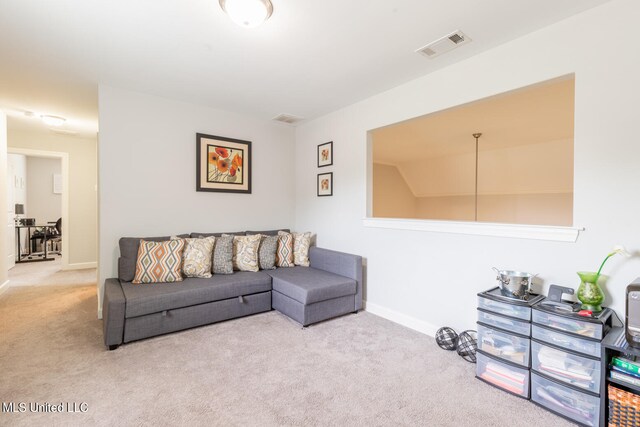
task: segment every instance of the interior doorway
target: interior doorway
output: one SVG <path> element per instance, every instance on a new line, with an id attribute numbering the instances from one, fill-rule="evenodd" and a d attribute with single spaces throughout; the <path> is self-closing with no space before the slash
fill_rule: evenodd
<path id="1" fill-rule="evenodd" d="M 45 258 L 44 253 L 49 244 L 52 250 L 59 249 L 61 257 L 60 268 L 65 271 L 69 266 L 69 243 L 67 222 L 69 218 L 69 153 L 8 147 L 7 151 L 9 156 L 8 169 L 8 208 L 14 207 L 13 211 L 8 213 L 12 219 L 17 217 L 21 220 L 19 225 L 14 225 L 14 230 L 9 230 L 8 237 L 9 241 L 8 268 L 14 268 L 17 259 L 24 260 L 23 254 L 43 251 L 42 257 L 34 256 L 30 260 L 51 259 L 55 261 L 55 257 L 49 256 Z M 60 235 L 56 242 L 61 247 L 54 247 L 51 243 L 43 244 L 45 239 L 37 236 L 32 238 L 34 232 L 45 233 L 49 236 L 55 234 L 52 230 L 60 228 Z M 38 242 L 42 247 L 38 248 Z"/>

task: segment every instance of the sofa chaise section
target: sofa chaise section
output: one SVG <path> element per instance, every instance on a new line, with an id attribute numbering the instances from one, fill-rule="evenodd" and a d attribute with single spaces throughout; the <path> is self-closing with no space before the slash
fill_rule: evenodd
<path id="1" fill-rule="evenodd" d="M 309 251 L 310 266 L 277 269 L 266 272 L 273 278 L 272 289 L 272 307 L 304 326 L 349 313 L 354 313 L 362 308 L 362 258 L 358 256 L 316 247 L 311 247 Z"/>

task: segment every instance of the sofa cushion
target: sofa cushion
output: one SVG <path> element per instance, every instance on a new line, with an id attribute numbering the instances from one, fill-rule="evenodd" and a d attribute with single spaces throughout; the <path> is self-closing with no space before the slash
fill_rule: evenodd
<path id="1" fill-rule="evenodd" d="M 192 232 L 189 237 L 193 238 L 208 237 L 220 237 L 224 234 L 237 236 L 241 236 L 245 235 L 245 232 L 235 232 L 215 233 L 208 233 Z"/>
<path id="2" fill-rule="evenodd" d="M 252 271 L 254 272 L 259 271 L 258 254 L 261 239 L 261 235 L 253 235 L 249 236 L 233 236 L 233 257 L 232 261 L 234 270 L 247 271 Z"/>
<path id="3" fill-rule="evenodd" d="M 163 282 L 177 282 L 182 281 L 183 252 L 185 244 L 185 239 L 173 239 L 169 241 L 155 242 L 141 240 L 136 263 L 136 271 L 132 283 L 137 284 L 143 284 Z"/>
<path id="4" fill-rule="evenodd" d="M 245 234 L 247 235 L 251 235 L 258 234 L 270 236 L 277 236 L 279 231 L 291 232 L 290 231 L 289 229 L 276 229 L 276 230 L 256 231 L 246 231 Z"/>
<path id="5" fill-rule="evenodd" d="M 276 267 L 294 267 L 293 246 L 293 235 L 287 232 L 279 231 L 278 234 L 278 243 L 276 255 Z"/>
<path id="6" fill-rule="evenodd" d="M 213 235 L 205 238 L 189 238 L 185 239 L 186 243 L 183 255 L 183 272 L 186 277 L 194 277 L 209 278 L 212 274 L 212 266 L 213 250 L 216 238 Z"/>
<path id="7" fill-rule="evenodd" d="M 300 233 L 295 233 L 295 231 L 292 235 L 294 240 L 293 244 L 294 260 L 294 264 L 296 265 L 308 267 L 310 265 L 310 261 L 308 256 L 309 250 L 311 243 L 311 239 L 312 235 L 310 232 Z"/>
<path id="8" fill-rule="evenodd" d="M 224 235 L 216 238 L 213 254 L 212 268 L 214 274 L 233 274 L 233 236 L 229 235 Z"/>
<path id="9" fill-rule="evenodd" d="M 259 265 L 260 269 L 265 270 L 271 270 L 276 268 L 276 256 L 278 241 L 278 235 L 261 235 L 261 239 L 258 256 L 259 260 Z"/>
<path id="10" fill-rule="evenodd" d="M 120 257 L 118 261 L 118 279 L 125 281 L 132 281 L 135 275 L 137 258 L 139 246 L 141 240 L 158 242 L 170 240 L 171 236 L 164 236 L 162 237 L 146 237 L 142 238 L 138 237 L 124 237 L 119 240 L 120 253 Z M 183 238 L 189 237 L 188 234 L 181 234 L 176 237 Z"/>
<path id="11" fill-rule="evenodd" d="M 122 288 L 126 299 L 125 317 L 129 318 L 169 310 L 262 292 L 271 290 L 271 278 L 263 272 L 237 272 L 231 275 L 214 275 L 210 278 L 185 278 L 181 283 L 157 283 L 148 286 L 138 285 L 121 281 Z"/>
<path id="12" fill-rule="evenodd" d="M 356 294 L 356 281 L 349 278 L 313 268 L 297 266 L 292 268 L 280 269 L 264 271 L 273 278 L 273 290 L 281 293 L 303 304 L 309 304 L 330 299 Z"/>

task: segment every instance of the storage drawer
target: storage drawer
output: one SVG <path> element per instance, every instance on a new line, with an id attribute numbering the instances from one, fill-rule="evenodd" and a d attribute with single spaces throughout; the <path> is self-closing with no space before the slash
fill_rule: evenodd
<path id="1" fill-rule="evenodd" d="M 603 333 L 604 325 L 597 323 L 592 323 L 588 322 L 555 315 L 538 310 L 533 310 L 533 322 L 559 330 L 586 337 L 595 338 L 599 340 L 603 339 Z"/>
<path id="2" fill-rule="evenodd" d="M 522 337 L 502 331 L 496 329 L 490 328 L 478 323 L 477 338 L 478 348 L 484 352 L 524 367 L 529 367 L 530 357 L 530 339 L 526 337 Z"/>
<path id="3" fill-rule="evenodd" d="M 478 310 L 478 321 L 488 325 L 496 327 L 523 335 L 530 336 L 531 323 L 518 320 Z"/>
<path id="4" fill-rule="evenodd" d="M 477 355 L 476 375 L 477 377 L 497 387 L 525 398 L 529 398 L 529 370 L 515 367 L 509 364 L 500 362 L 479 352 L 475 354 Z"/>
<path id="5" fill-rule="evenodd" d="M 531 308 L 527 306 L 521 306 L 497 301 L 480 296 L 478 296 L 478 307 L 495 313 L 520 319 L 527 321 L 531 321 Z"/>
<path id="6" fill-rule="evenodd" d="M 559 332 L 544 328 L 534 324 L 532 326 L 532 337 L 545 342 L 574 351 L 582 353 L 596 357 L 600 357 L 601 353 L 601 346 L 600 342 L 579 338 Z"/>
<path id="7" fill-rule="evenodd" d="M 531 397 L 533 401 L 558 414 L 571 420 L 588 426 L 595 427 L 599 427 L 599 416 L 600 398 L 567 387 L 546 379 L 533 372 L 531 374 Z"/>
<path id="8" fill-rule="evenodd" d="M 600 361 L 561 350 L 532 341 L 531 354 L 532 352 L 532 369 L 563 382 L 596 393 L 600 393 Z"/>

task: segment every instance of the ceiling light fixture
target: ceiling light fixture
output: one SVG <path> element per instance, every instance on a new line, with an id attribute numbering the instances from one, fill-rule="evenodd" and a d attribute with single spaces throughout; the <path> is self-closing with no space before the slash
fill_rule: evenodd
<path id="1" fill-rule="evenodd" d="M 49 115 L 42 115 L 41 118 L 46 125 L 50 126 L 54 126 L 58 127 L 63 125 L 65 123 L 66 119 L 62 117 Z"/>
<path id="2" fill-rule="evenodd" d="M 267 20 L 273 12 L 273 6 L 270 0 L 218 0 L 221 7 L 229 16 L 234 23 L 246 28 L 255 28 Z"/>

